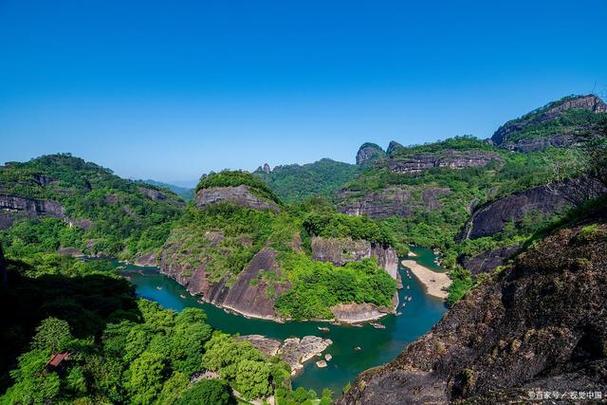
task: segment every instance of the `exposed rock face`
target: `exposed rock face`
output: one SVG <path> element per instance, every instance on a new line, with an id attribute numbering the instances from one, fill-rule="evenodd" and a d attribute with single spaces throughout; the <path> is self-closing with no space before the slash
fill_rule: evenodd
<path id="1" fill-rule="evenodd" d="M 492 152 L 480 151 L 475 150 L 465 151 L 447 150 L 440 153 L 424 153 L 416 154 L 406 157 L 391 159 L 387 163 L 390 170 L 395 173 L 408 174 L 413 174 L 418 173 L 435 168 L 461 169 L 469 167 L 481 167 L 486 165 L 492 161 L 500 161 L 501 159 L 498 155 Z"/>
<path id="2" fill-rule="evenodd" d="M 458 258 L 458 262 L 465 268 L 470 271 L 474 276 L 483 273 L 487 273 L 492 271 L 498 267 L 504 265 L 506 261 L 520 251 L 520 246 L 516 246 L 512 246 L 504 247 L 484 252 L 475 256 L 469 257 L 462 257 Z"/>
<path id="3" fill-rule="evenodd" d="M 57 202 L 49 200 L 40 200 L 8 195 L 0 195 L 0 229 L 6 229 L 11 226 L 15 219 L 22 217 L 27 217 L 31 218 L 43 216 L 47 216 L 64 219 L 65 217 L 65 212 L 63 207 Z"/>
<path id="4" fill-rule="evenodd" d="M 546 215 L 557 213 L 574 202 L 579 202 L 580 195 L 584 195 L 586 199 L 596 197 L 606 191 L 599 184 L 587 186 L 588 181 L 581 179 L 576 180 L 569 180 L 549 186 L 539 186 L 505 196 L 476 208 L 460 235 L 458 239 L 475 239 L 480 237 L 493 235 L 502 231 L 507 223 L 514 222 L 520 222 L 527 215 L 535 213 Z M 579 192 L 581 187 L 584 187 L 584 192 Z"/>
<path id="5" fill-rule="evenodd" d="M 203 260 L 193 269 L 178 264 L 177 256 L 184 254 L 179 246 L 169 244 L 164 247 L 161 257 L 160 264 L 161 272 L 173 278 L 179 283 L 187 288 L 190 293 L 200 295 L 204 300 L 217 306 L 232 310 L 246 316 L 265 319 L 280 320 L 274 309 L 274 299 L 288 288 L 287 284 L 279 283 L 274 285 L 274 293 L 270 294 L 267 283 L 261 276 L 264 271 L 273 272 L 277 279 L 280 274 L 280 269 L 276 260 L 276 252 L 270 248 L 265 248 L 258 252 L 232 283 L 228 283 L 229 279 L 224 279 L 218 282 L 211 282 L 205 271 L 206 264 Z M 209 234 L 210 243 L 219 243 L 223 235 L 215 234 Z"/>
<path id="6" fill-rule="evenodd" d="M 158 263 L 158 257 L 156 253 L 151 252 L 147 253 L 140 254 L 135 258 L 134 263 L 137 266 L 147 267 L 156 266 Z"/>
<path id="7" fill-rule="evenodd" d="M 348 262 L 359 261 L 365 258 L 375 258 L 380 266 L 384 268 L 393 279 L 398 280 L 398 258 L 395 251 L 390 247 L 383 247 L 369 242 L 365 240 L 353 240 L 349 238 L 331 238 L 313 237 L 311 242 L 312 254 L 313 259 L 317 260 L 330 262 L 338 266 L 342 266 Z"/>
<path id="8" fill-rule="evenodd" d="M 421 209 L 433 210 L 441 208 L 440 198 L 450 192 L 449 188 L 429 187 L 425 188 L 423 192 L 421 201 L 414 200 L 410 191 L 405 186 L 401 187 L 395 186 L 393 187 L 388 187 L 380 191 L 360 195 L 360 193 L 345 189 L 338 192 L 338 208 L 340 212 L 350 215 L 365 215 L 375 219 L 381 219 L 393 216 L 407 217 L 412 215 L 415 209 Z"/>
<path id="9" fill-rule="evenodd" d="M 394 312 L 390 309 L 386 308 L 381 308 L 373 304 L 367 303 L 358 304 L 354 303 L 349 304 L 340 304 L 331 308 L 335 321 L 345 323 L 357 323 L 366 322 L 379 319 L 389 313 Z"/>
<path id="10" fill-rule="evenodd" d="M 364 143 L 359 149 L 356 156 L 356 165 L 364 165 L 385 157 L 386 154 L 381 147 L 375 144 L 371 143 Z"/>
<path id="11" fill-rule="evenodd" d="M 288 363 L 292 371 L 293 376 L 302 369 L 305 362 L 316 356 L 320 357 L 322 354 L 333 342 L 329 339 L 325 339 L 315 336 L 306 336 L 302 338 L 290 338 L 286 339 L 282 342 L 278 340 L 268 338 L 261 335 L 246 335 L 239 338 L 248 341 L 254 346 L 267 355 L 272 356 L 276 355 Z"/>
<path id="12" fill-rule="evenodd" d="M 581 232 L 579 228 L 563 230 L 549 237 L 532 250 L 519 256 L 514 267 L 503 272 L 477 287 L 464 300 L 457 303 L 429 333 L 408 346 L 397 359 L 385 366 L 367 371 L 360 375 L 347 393 L 336 402 L 340 404 L 363 404 L 444 403 L 467 400 L 471 403 L 493 403 L 532 402 L 529 391 L 607 391 L 607 314 L 605 310 L 607 274 L 607 226 L 603 224 L 591 232 Z"/>
<path id="13" fill-rule="evenodd" d="M 254 209 L 268 209 L 274 211 L 279 211 L 278 205 L 272 201 L 256 196 L 247 185 L 241 185 L 234 187 L 217 187 L 199 190 L 196 195 L 196 204 L 199 208 L 203 208 L 220 203 L 231 203 L 237 205 Z"/>
<path id="14" fill-rule="evenodd" d="M 557 119 L 566 111 L 574 109 L 591 111 L 595 113 L 603 113 L 607 112 L 607 105 L 599 98 L 593 95 L 580 96 L 567 98 L 561 101 L 552 103 L 526 115 L 518 119 L 509 121 L 502 126 L 495 132 L 491 138 L 494 144 L 516 150 L 525 151 L 529 151 L 542 149 L 548 146 L 566 146 L 575 142 L 575 136 L 572 134 L 563 134 L 553 137 L 545 139 L 525 140 L 517 142 L 510 142 L 510 139 L 515 135 L 528 127 L 548 122 Z"/>

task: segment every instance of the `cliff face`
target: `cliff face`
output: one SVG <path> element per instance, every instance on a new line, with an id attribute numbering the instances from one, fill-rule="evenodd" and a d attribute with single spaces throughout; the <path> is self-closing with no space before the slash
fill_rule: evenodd
<path id="1" fill-rule="evenodd" d="M 356 156 L 356 165 L 363 165 L 368 164 L 379 159 L 385 158 L 386 154 L 382 148 L 375 144 L 369 143 L 364 143 L 359 149 Z"/>
<path id="2" fill-rule="evenodd" d="M 461 169 L 469 167 L 480 167 L 485 166 L 492 161 L 500 161 L 501 159 L 497 154 L 490 152 L 472 150 L 466 151 L 447 150 L 440 153 L 420 153 L 405 157 L 391 158 L 387 163 L 389 170 L 395 173 L 406 174 L 413 174 L 418 173 L 435 168 Z"/>
<path id="3" fill-rule="evenodd" d="M 499 248 L 484 252 L 477 255 L 468 257 L 464 256 L 458 258 L 458 263 L 468 270 L 474 275 L 491 272 L 499 266 L 504 265 L 508 259 L 512 257 L 520 251 L 520 246 L 517 245 L 511 246 Z"/>
<path id="4" fill-rule="evenodd" d="M 280 277 L 280 269 L 276 260 L 276 252 L 269 248 L 264 248 L 257 253 L 234 281 L 224 278 L 218 282 L 210 281 L 206 269 L 206 264 L 203 260 L 193 265 L 187 264 L 180 264 L 179 256 L 188 255 L 188 252 L 183 252 L 181 246 L 167 244 L 164 249 L 160 259 L 160 266 L 161 272 L 173 278 L 182 285 L 186 287 L 189 292 L 195 295 L 200 295 L 203 300 L 217 306 L 229 309 L 247 316 L 268 319 L 279 319 L 274 309 L 274 298 L 288 288 L 288 284 L 278 283 L 272 285 L 274 292 L 270 294 L 269 284 L 263 277 L 264 271 L 273 273 L 272 280 Z M 220 242 L 222 236 L 218 234 L 210 234 L 208 239 L 211 244 Z"/>
<path id="5" fill-rule="evenodd" d="M 440 208 L 441 204 L 439 199 L 450 192 L 449 188 L 430 187 L 426 187 L 422 193 L 421 200 L 414 199 L 410 190 L 405 186 L 393 186 L 379 191 L 362 194 L 346 189 L 340 191 L 337 195 L 339 201 L 338 208 L 340 212 L 350 215 L 366 215 L 371 218 L 380 219 L 395 216 L 406 217 L 411 216 L 415 209 L 421 209 L 434 210 Z"/>
<path id="6" fill-rule="evenodd" d="M 197 192 L 195 200 L 198 207 L 203 208 L 220 203 L 231 203 L 240 206 L 256 209 L 268 209 L 274 211 L 279 211 L 278 205 L 272 201 L 256 196 L 247 185 L 240 185 L 235 187 L 215 187 L 206 189 L 202 189 Z"/>
<path id="7" fill-rule="evenodd" d="M 511 194 L 483 205 L 475 209 L 460 235 L 458 239 L 475 239 L 480 237 L 493 235 L 504 230 L 506 224 L 511 222 L 518 223 L 527 215 L 535 213 L 545 215 L 557 213 L 573 203 L 580 203 L 580 199 L 584 200 L 598 196 L 606 191 L 600 184 L 584 179 L 577 179 L 564 181 L 550 186 L 545 185 L 525 190 L 521 192 Z"/>
<path id="8" fill-rule="evenodd" d="M 605 391 L 607 387 L 607 314 L 605 309 L 607 274 L 607 224 L 561 230 L 519 256 L 513 266 L 480 285 L 454 306 L 431 331 L 406 348 L 397 359 L 385 366 L 362 373 L 346 394 L 337 401 L 341 404 L 367 404 L 444 403 L 461 400 L 477 403 L 506 403 L 512 401 L 530 401 L 529 391 Z"/>
<path id="9" fill-rule="evenodd" d="M 342 266 L 348 262 L 359 261 L 365 258 L 375 258 L 380 266 L 395 280 L 399 280 L 398 267 L 398 258 L 393 248 L 389 247 L 383 247 L 364 240 L 355 240 L 343 238 L 331 238 L 313 237 L 311 242 L 312 254 L 313 259 L 317 260 L 330 262 L 338 266 Z"/>
<path id="10" fill-rule="evenodd" d="M 539 150 L 543 149 L 548 146 L 567 146 L 575 143 L 577 138 L 576 130 L 582 128 L 578 125 L 567 125 L 562 128 L 552 131 L 548 137 L 529 139 L 516 139 L 518 135 L 530 128 L 539 126 L 557 120 L 569 111 L 574 110 L 588 111 L 594 113 L 603 113 L 607 112 L 607 105 L 599 98 L 593 95 L 569 97 L 559 101 L 551 103 L 518 119 L 509 121 L 502 126 L 495 132 L 491 138 L 494 144 L 510 149 L 525 152 Z"/>
<path id="11" fill-rule="evenodd" d="M 15 219 L 22 217 L 34 217 L 47 216 L 65 219 L 65 210 L 59 203 L 49 200 L 40 200 L 8 195 L 0 195 L 0 229 L 5 229 L 11 226 Z"/>

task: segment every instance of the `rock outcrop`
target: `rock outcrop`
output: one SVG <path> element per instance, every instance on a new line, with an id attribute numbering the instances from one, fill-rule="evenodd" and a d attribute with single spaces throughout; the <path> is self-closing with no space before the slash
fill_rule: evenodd
<path id="1" fill-rule="evenodd" d="M 607 314 L 605 310 L 607 277 L 607 225 L 603 222 L 600 226 L 571 228 L 556 232 L 530 250 L 518 256 L 514 266 L 484 282 L 453 307 L 430 332 L 408 346 L 397 359 L 385 366 L 369 370 L 360 375 L 346 394 L 338 400 L 338 404 L 383 404 L 425 403 L 442 404 L 460 401 L 467 403 L 531 403 L 537 390 L 566 394 L 570 392 L 606 392 L 607 385 Z"/>
<path id="2" fill-rule="evenodd" d="M 474 256 L 463 256 L 458 258 L 458 263 L 468 270 L 474 275 L 477 275 L 483 273 L 488 273 L 505 264 L 507 260 L 517 254 L 520 250 L 520 246 L 517 245 L 511 246 L 499 248 L 487 251 Z"/>
<path id="3" fill-rule="evenodd" d="M 376 144 L 372 143 L 364 143 L 359 149 L 356 156 L 356 165 L 365 165 L 386 157 L 386 154 L 382 148 Z"/>
<path id="4" fill-rule="evenodd" d="M 353 303 L 348 304 L 340 304 L 330 308 L 336 322 L 352 324 L 367 322 L 379 319 L 388 314 L 395 312 L 390 308 L 382 308 L 370 303 L 363 303 L 359 304 Z"/>
<path id="5" fill-rule="evenodd" d="M 400 150 L 405 149 L 405 147 L 401 144 L 395 141 L 391 141 L 388 146 L 386 153 L 388 156 L 392 156 L 392 155 Z"/>
<path id="6" fill-rule="evenodd" d="M 198 190 L 195 200 L 198 208 L 205 208 L 212 205 L 222 203 L 229 203 L 254 209 L 268 209 L 276 212 L 280 210 L 279 206 L 274 202 L 257 195 L 247 185 L 241 185 L 233 187 L 216 187 Z"/>
<path id="7" fill-rule="evenodd" d="M 338 199 L 338 210 L 343 213 L 356 216 L 365 215 L 371 218 L 378 219 L 388 218 L 392 216 L 407 217 L 413 215 L 414 211 L 418 209 L 434 210 L 441 208 L 440 198 L 450 192 L 449 188 L 434 187 L 430 186 L 425 188 L 422 193 L 421 200 L 417 200 L 413 198 L 411 190 L 406 186 L 392 186 L 382 190 L 363 194 L 359 192 L 346 189 L 341 190 L 337 195 Z"/>
<path id="8" fill-rule="evenodd" d="M 388 160 L 387 165 L 390 171 L 401 174 L 415 174 L 435 168 L 461 169 L 471 167 L 480 167 L 485 166 L 492 161 L 501 161 L 501 159 L 496 153 L 477 150 L 460 151 L 454 150 L 446 150 L 439 153 L 419 153 L 404 157 L 393 158 Z"/>
<path id="9" fill-rule="evenodd" d="M 589 199 L 597 196 L 607 191 L 597 182 L 593 182 L 586 179 L 573 179 L 550 185 L 539 186 L 515 193 L 506 196 L 480 206 L 475 209 L 459 236 L 457 240 L 474 239 L 485 236 L 490 236 L 503 231 L 506 224 L 513 222 L 517 223 L 521 221 L 528 215 L 538 214 L 542 216 L 554 214 L 573 204 L 578 204 L 580 199 Z"/>
<path id="10" fill-rule="evenodd" d="M 567 146 L 576 142 L 577 138 L 575 128 L 565 129 L 565 132 L 560 131 L 556 131 L 548 137 L 529 139 L 516 139 L 519 134 L 529 128 L 548 123 L 558 119 L 566 112 L 570 110 L 583 110 L 595 113 L 607 113 L 607 105 L 599 97 L 592 95 L 579 96 L 567 97 L 563 99 L 549 104 L 519 118 L 507 122 L 503 125 L 492 135 L 491 139 L 494 144 L 501 147 L 524 152 L 531 151 L 540 150 L 548 146 Z"/>
<path id="11" fill-rule="evenodd" d="M 288 288 L 288 283 L 276 283 L 272 285 L 272 292 L 270 292 L 269 285 L 262 276 L 264 272 L 272 272 L 275 280 L 280 277 L 280 269 L 276 260 L 276 252 L 270 248 L 264 248 L 257 253 L 234 281 L 226 277 L 217 282 L 210 281 L 205 269 L 206 265 L 204 260 L 191 267 L 187 265 L 180 264 L 179 256 L 189 253 L 183 252 L 180 245 L 165 244 L 160 261 L 161 272 L 173 278 L 191 293 L 199 296 L 205 301 L 250 317 L 275 320 L 281 320 L 274 310 L 274 299 Z M 209 243 L 219 243 L 223 236 L 219 234 L 208 234 Z"/>
<path id="12" fill-rule="evenodd" d="M 384 247 L 365 240 L 353 240 L 349 238 L 333 238 L 313 237 L 311 242 L 312 256 L 315 260 L 330 262 L 338 266 L 342 266 L 349 262 L 359 261 L 366 258 L 375 258 L 380 266 L 395 280 L 399 281 L 398 266 L 398 258 L 393 248 L 389 247 Z"/>
<path id="13" fill-rule="evenodd" d="M 0 195 L 0 229 L 8 229 L 16 219 L 24 217 L 31 218 L 46 216 L 65 219 L 65 211 L 62 205 L 54 201 L 33 199 L 10 195 Z"/>
<path id="14" fill-rule="evenodd" d="M 330 339 L 325 339 L 315 336 L 306 336 L 302 338 L 289 338 L 282 341 L 265 337 L 261 335 L 246 335 L 239 338 L 248 341 L 254 346 L 267 355 L 272 356 L 276 355 L 287 363 L 291 368 L 293 376 L 303 369 L 303 364 L 314 357 L 321 357 L 323 352 L 333 343 Z"/>

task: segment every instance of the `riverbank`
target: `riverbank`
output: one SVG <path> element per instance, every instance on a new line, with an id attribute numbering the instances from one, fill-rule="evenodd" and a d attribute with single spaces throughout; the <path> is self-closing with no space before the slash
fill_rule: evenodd
<path id="1" fill-rule="evenodd" d="M 447 289 L 451 284 L 451 280 L 446 273 L 441 273 L 435 272 L 419 264 L 413 260 L 404 260 L 400 263 L 411 271 L 416 278 L 424 287 L 427 294 L 434 297 L 442 299 L 446 299 L 448 295 Z"/>

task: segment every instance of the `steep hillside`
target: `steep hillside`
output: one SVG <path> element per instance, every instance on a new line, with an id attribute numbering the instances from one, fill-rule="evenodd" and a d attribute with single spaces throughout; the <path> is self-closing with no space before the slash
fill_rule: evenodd
<path id="1" fill-rule="evenodd" d="M 507 122 L 494 133 L 491 139 L 494 144 L 500 147 L 525 152 L 541 150 L 551 146 L 561 147 L 570 146 L 578 142 L 580 135 L 595 130 L 600 123 L 607 121 L 607 105 L 599 97 L 592 95 L 569 96 L 557 101 L 552 102 L 519 118 Z"/>
<path id="2" fill-rule="evenodd" d="M 43 156 L 24 163 L 10 162 L 0 168 L 0 224 L 7 253 L 21 256 L 38 251 L 50 251 L 60 249 L 69 254 L 87 253 L 135 258 L 139 255 L 152 254 L 161 246 L 168 235 L 172 221 L 180 215 L 186 203 L 169 190 L 147 184 L 123 179 L 113 174 L 110 170 L 67 154 Z"/>
<path id="3" fill-rule="evenodd" d="M 339 162 L 329 159 L 322 159 L 313 163 L 301 165 L 291 165 L 277 166 L 271 170 L 267 164 L 257 169 L 254 174 L 262 178 L 279 197 L 284 201 L 288 202 L 299 201 L 314 196 L 322 196 L 329 197 L 337 190 L 347 182 L 353 179 L 360 171 L 359 167 L 347 163 Z"/>
<path id="4" fill-rule="evenodd" d="M 569 225 L 560 228 L 519 255 L 513 264 L 485 279 L 463 300 L 454 306 L 432 331 L 407 347 L 397 359 L 385 366 L 363 373 L 338 403 L 351 404 L 444 403 L 463 400 L 467 403 L 488 403 L 535 400 L 539 391 L 567 395 L 580 392 L 604 392 L 607 388 L 607 317 L 604 309 L 607 257 L 607 206 L 604 201 L 593 211 Z M 580 399 L 564 395 L 565 400 Z"/>
<path id="5" fill-rule="evenodd" d="M 190 206 L 170 235 L 162 250 L 161 270 L 207 301 L 249 316 L 271 319 L 320 319 L 334 318 L 334 308 L 341 303 L 373 304 L 379 312 L 391 312 L 393 305 L 392 301 L 396 288 L 396 255 L 392 247 L 394 243 L 387 232 L 369 219 L 348 217 L 337 213 L 325 205 L 285 206 L 261 179 L 248 173 L 226 171 L 205 176 L 198 185 L 195 206 Z M 333 255 L 325 256 L 319 253 L 319 241 L 330 240 L 341 254 L 356 248 L 356 260 L 341 261 Z"/>

